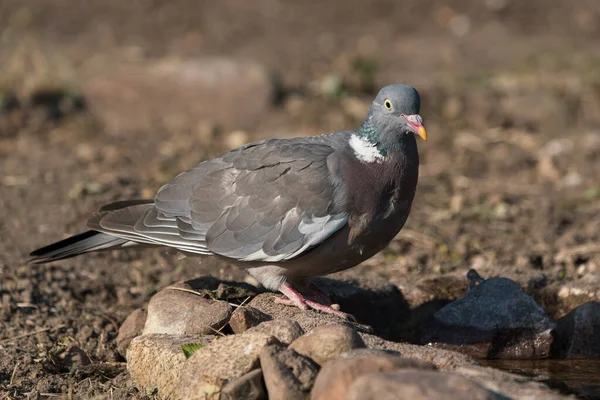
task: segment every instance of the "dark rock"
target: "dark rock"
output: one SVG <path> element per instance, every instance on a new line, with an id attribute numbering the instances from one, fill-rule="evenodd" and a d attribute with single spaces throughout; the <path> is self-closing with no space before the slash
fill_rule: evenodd
<path id="1" fill-rule="evenodd" d="M 70 345 L 64 352 L 60 354 L 60 360 L 63 367 L 67 369 L 70 369 L 74 367 L 83 367 L 87 366 L 91 364 L 91 360 L 85 351 L 79 347 L 74 345 Z"/>
<path id="2" fill-rule="evenodd" d="M 311 395 L 311 400 L 343 399 L 347 398 L 347 392 L 349 387 L 358 379 L 362 376 L 380 372 L 392 371 L 405 368 L 415 368 L 425 370 L 431 370 L 436 368 L 431 364 L 423 362 L 385 354 L 386 355 L 371 355 L 357 356 L 346 358 L 341 357 L 326 363 L 319 374 L 313 388 Z"/>
<path id="3" fill-rule="evenodd" d="M 576 308 L 564 317 L 557 321 L 556 335 L 558 339 L 553 349 L 554 356 L 568 358 L 595 358 L 600 357 L 600 302 L 594 301 L 590 301 Z"/>
<path id="4" fill-rule="evenodd" d="M 556 327 L 554 323 L 531 297 L 524 293 L 516 282 L 506 278 L 491 278 L 475 286 L 463 297 L 449 304 L 436 312 L 432 323 L 426 327 L 427 331 L 424 335 L 424 341 L 433 343 L 442 347 L 454 349 L 479 357 L 500 358 L 549 358 L 552 339 L 551 331 Z"/>
<path id="5" fill-rule="evenodd" d="M 290 349 L 286 349 L 285 345 L 277 344 L 275 345 L 265 346 L 260 353 L 260 361 L 264 376 L 264 379 L 270 400 L 292 400 L 296 399 L 301 400 L 307 398 L 319 370 L 319 366 L 309 358 L 301 355 L 295 351 Z"/>
<path id="6" fill-rule="evenodd" d="M 238 307 L 232 314 L 229 321 L 229 324 L 232 329 L 234 333 L 242 333 L 246 331 L 251 328 L 256 326 L 263 322 L 270 320 L 272 317 L 260 311 L 253 307 L 244 306 L 242 307 Z"/>
<path id="7" fill-rule="evenodd" d="M 322 365 L 327 361 L 335 358 L 353 349 L 366 347 L 362 339 L 355 330 L 349 327 L 342 325 L 319 326 L 292 342 L 289 347 L 297 352 L 310 358 L 320 365 Z"/>
<path id="8" fill-rule="evenodd" d="M 304 334 L 304 331 L 296 321 L 289 319 L 275 319 L 277 320 L 266 321 L 248 330 L 248 332 L 260 332 L 274 336 L 282 343 L 289 344 Z"/>
<path id="9" fill-rule="evenodd" d="M 267 393 L 263 377 L 262 369 L 256 369 L 229 383 L 222 389 L 221 393 L 220 400 L 236 400 L 240 399 L 251 400 L 267 400 Z"/>
<path id="10" fill-rule="evenodd" d="M 355 380 L 348 388 L 345 397 L 330 397 L 334 398 L 342 398 L 346 400 L 394 400 L 398 399 L 425 400 L 449 399 L 460 400 L 498 400 L 506 398 L 482 387 L 478 383 L 458 375 L 440 372 L 417 370 L 400 370 L 396 371 L 364 375 Z"/>
<path id="11" fill-rule="evenodd" d="M 126 357 L 126 352 L 130 343 L 133 339 L 141 334 L 144 328 L 147 316 L 147 310 L 139 308 L 133 311 L 125 320 L 119 329 L 117 337 L 116 336 L 117 350 L 121 356 Z"/>

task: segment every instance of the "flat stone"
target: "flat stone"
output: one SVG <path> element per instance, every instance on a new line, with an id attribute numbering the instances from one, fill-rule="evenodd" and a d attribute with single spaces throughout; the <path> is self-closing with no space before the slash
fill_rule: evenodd
<path id="1" fill-rule="evenodd" d="M 317 378 L 311 394 L 311 400 L 343 399 L 347 398 L 347 392 L 352 383 L 362 376 L 380 372 L 384 372 L 407 368 L 414 368 L 424 370 L 432 370 L 436 367 L 432 364 L 416 360 L 406 359 L 399 356 L 386 354 L 384 351 L 378 351 L 384 354 L 371 355 L 364 349 L 358 349 L 350 352 L 337 359 L 329 361 L 324 365 Z M 371 351 L 377 352 L 377 350 L 369 350 Z"/>
<path id="2" fill-rule="evenodd" d="M 400 353 L 403 358 L 413 359 L 430 363 L 434 365 L 439 369 L 445 371 L 451 371 L 460 367 L 466 367 L 476 365 L 476 361 L 472 357 L 455 351 L 451 351 L 442 349 L 405 343 L 394 342 L 385 340 L 374 335 L 360 333 L 361 337 L 369 349 L 375 349 L 387 351 L 395 351 Z"/>
<path id="3" fill-rule="evenodd" d="M 428 326 L 423 341 L 434 345 L 467 353 L 479 357 L 520 359 L 545 358 L 550 356 L 550 349 L 553 341 L 551 332 L 555 327 L 555 323 L 531 297 L 524 293 L 517 283 L 507 278 L 491 278 L 476 285 L 463 297 L 447 305 L 435 313 L 433 322 Z"/>
<path id="4" fill-rule="evenodd" d="M 270 320 L 272 317 L 260 311 L 253 307 L 247 306 L 243 306 L 235 309 L 230 318 L 229 324 L 232 329 L 234 333 L 238 334 L 246 331 L 251 328 L 256 326 L 263 322 Z"/>
<path id="5" fill-rule="evenodd" d="M 119 329 L 117 337 L 116 336 L 117 350 L 121 356 L 126 357 L 126 351 L 131 341 L 136 337 L 141 335 L 144 328 L 147 316 L 147 310 L 140 308 L 133 311 L 125 320 Z"/>
<path id="6" fill-rule="evenodd" d="M 348 388 L 344 400 L 395 400 L 401 398 L 416 400 L 444 400 L 448 399 L 463 400 L 500 400 L 504 398 L 498 395 L 475 382 L 461 376 L 449 373 L 408 369 L 364 375 L 355 380 Z"/>
<path id="7" fill-rule="evenodd" d="M 164 398 L 171 397 L 176 394 L 182 368 L 187 360 L 181 346 L 188 344 L 197 343 L 207 345 L 212 340 L 213 336 L 189 335 L 148 334 L 136 337 L 131 342 L 127 354 L 127 369 L 136 387 L 144 392 L 156 389 L 158 394 Z"/>
<path id="8" fill-rule="evenodd" d="M 157 333 L 164 334 L 213 334 L 223 328 L 227 323 L 232 312 L 232 308 L 227 302 L 211 300 L 187 291 L 189 288 L 182 285 L 164 288 L 152 297 L 148 305 L 148 313 L 143 334 Z"/>
<path id="9" fill-rule="evenodd" d="M 263 378 L 263 374 L 261 369 L 256 369 L 234 380 L 226 385 L 221 392 L 220 400 L 236 400 L 240 399 L 251 400 L 267 400 L 268 398 L 265 384 Z"/>
<path id="10" fill-rule="evenodd" d="M 282 343 L 289 344 L 296 339 L 303 335 L 304 331 L 296 321 L 289 319 L 275 319 L 277 320 L 265 321 L 247 331 L 250 332 L 260 332 L 274 336 Z"/>
<path id="11" fill-rule="evenodd" d="M 364 348 L 365 344 L 357 332 L 348 326 L 341 325 L 319 326 L 292 342 L 289 347 L 297 352 L 310 358 L 320 365 L 329 360 L 336 358 L 342 354 L 357 348 Z"/>
<path id="12" fill-rule="evenodd" d="M 590 301 L 576 308 L 564 317 L 557 321 L 557 327 L 556 331 L 558 338 L 558 342 L 555 347 L 554 352 L 556 356 L 566 358 L 595 358 L 600 357 L 600 302 L 594 301 Z"/>
<path id="13" fill-rule="evenodd" d="M 340 324 L 350 326 L 351 324 L 346 320 L 331 314 L 327 314 L 312 310 L 302 310 L 297 307 L 293 307 L 276 303 L 274 300 L 275 297 L 280 296 L 273 293 L 263 293 L 253 298 L 248 305 L 257 309 L 271 316 L 274 320 L 281 319 L 291 319 L 297 322 L 306 333 L 315 327 L 327 325 L 336 325 Z"/>
<path id="14" fill-rule="evenodd" d="M 301 355 L 295 351 L 290 349 L 286 349 L 286 345 L 276 344 L 263 347 L 260 353 L 260 361 L 268 394 L 270 400 L 304 400 L 309 394 L 319 370 L 319 366 L 309 358 Z"/>
<path id="15" fill-rule="evenodd" d="M 271 344 L 278 343 L 277 339 L 267 334 L 255 332 L 251 333 L 247 332 L 243 334 L 220 337 L 197 351 L 189 358 L 182 370 L 178 394 L 181 399 L 219 399 L 221 391 L 225 385 L 259 367 L 259 352 L 265 346 Z"/>

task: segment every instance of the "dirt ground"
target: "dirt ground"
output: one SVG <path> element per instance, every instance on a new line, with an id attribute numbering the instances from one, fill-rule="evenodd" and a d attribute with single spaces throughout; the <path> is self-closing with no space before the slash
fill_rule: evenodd
<path id="1" fill-rule="evenodd" d="M 86 217 L 108 201 L 149 196 L 176 173 L 229 148 L 244 128 L 241 138 L 288 137 L 358 127 L 374 91 L 387 83 L 409 83 L 422 92 L 422 112 L 431 140 L 419 142 L 422 164 L 417 197 L 407 226 L 390 247 L 360 267 L 338 274 L 334 278 L 391 282 L 407 295 L 416 287 L 441 281 L 447 277 L 461 277 L 472 267 L 484 277 L 507 276 L 517 280 L 556 318 L 598 292 L 600 271 L 600 4 L 596 1 L 558 2 L 550 0 L 358 1 L 227 0 L 223 1 L 155 0 L 123 1 L 107 0 L 41 2 L 32 0 L 1 0 L 0 13 L 0 398 L 153 398 L 132 388 L 114 340 L 121 322 L 164 284 L 209 274 L 225 279 L 244 279 L 244 272 L 210 259 L 182 259 L 163 250 L 99 253 L 48 265 L 28 266 L 24 262 L 31 250 L 84 229 Z M 202 59 L 210 55 L 251 61 L 277 77 L 269 107 L 250 122 L 219 128 L 201 119 L 177 124 L 160 112 L 145 124 L 129 124 L 132 114 L 118 108 L 109 120 L 89 106 L 95 99 L 85 96 L 85 77 L 132 66 L 139 69 L 158 60 Z M 79 346 L 91 360 L 91 365 L 70 364 L 62 352 L 70 343 Z M 255 100 L 250 96 L 233 104 L 221 104 L 225 113 L 237 114 Z M 561 302 L 559 292 L 564 287 L 579 288 L 573 302 Z M 137 108 L 154 107 L 151 97 L 136 99 Z M 185 108 L 176 95 L 168 99 L 171 108 Z"/>

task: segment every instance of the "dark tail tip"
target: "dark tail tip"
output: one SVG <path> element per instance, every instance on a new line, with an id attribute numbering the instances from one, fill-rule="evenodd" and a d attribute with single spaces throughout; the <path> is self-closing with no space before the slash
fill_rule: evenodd
<path id="1" fill-rule="evenodd" d="M 96 231 L 91 230 L 70 237 L 36 250 L 30 253 L 30 258 L 27 262 L 31 264 L 41 264 L 68 258 L 91 251 L 107 248 L 121 244 L 124 240 Z"/>

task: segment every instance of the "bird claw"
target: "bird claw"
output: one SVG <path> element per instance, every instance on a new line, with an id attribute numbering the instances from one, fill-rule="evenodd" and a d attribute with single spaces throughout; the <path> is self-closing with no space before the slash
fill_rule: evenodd
<path id="1" fill-rule="evenodd" d="M 308 308 L 337 316 L 343 319 L 353 321 L 357 320 L 351 315 L 340 311 L 340 306 L 337 304 L 326 305 L 309 299 L 304 298 L 301 294 L 291 287 L 288 283 L 284 283 L 279 290 L 288 298 L 276 298 L 275 303 L 291 306 L 295 306 L 303 310 Z"/>

